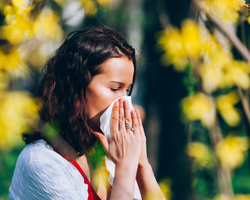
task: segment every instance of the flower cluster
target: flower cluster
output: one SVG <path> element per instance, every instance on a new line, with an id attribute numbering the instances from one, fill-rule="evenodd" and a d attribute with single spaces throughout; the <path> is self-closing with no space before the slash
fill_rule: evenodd
<path id="1" fill-rule="evenodd" d="M 215 163 L 215 161 L 211 151 L 207 146 L 200 142 L 194 142 L 189 144 L 188 145 L 187 150 L 187 154 L 194 159 L 193 164 L 194 167 L 197 168 L 205 168 L 203 167 L 209 168 L 214 167 Z"/>
<path id="2" fill-rule="evenodd" d="M 48 58 L 61 43 L 65 35 L 65 21 L 70 19 L 63 16 L 72 11 L 67 10 L 72 1 L 66 0 L 51 0 L 53 1 L 37 0 L 32 1 L 24 0 L 13 0 L 9 1 L 1 1 L 0 6 L 0 11 L 2 18 L 0 26 L 0 114 L 0 132 L 1 138 L 0 145 L 0 149 L 11 149 L 16 142 L 21 141 L 19 132 L 27 131 L 39 121 L 36 102 L 28 92 L 20 92 L 19 85 L 14 84 L 16 79 L 20 79 L 23 81 L 30 76 L 31 71 L 39 71 Z M 95 14 L 100 6 L 109 6 L 112 0 L 99 0 L 95 1 L 89 0 L 77 0 L 71 9 L 78 9 L 79 13 L 85 13 L 78 15 L 82 18 L 87 15 L 91 15 Z M 78 4 L 80 7 L 73 7 Z"/>
<path id="3" fill-rule="evenodd" d="M 7 150 L 21 143 L 20 136 L 21 132 L 28 132 L 31 127 L 37 122 L 39 118 L 38 113 L 36 101 L 27 93 L 21 92 L 6 92 L 0 102 L 0 135 L 1 139 L 0 144 L 0 150 Z"/>
<path id="4" fill-rule="evenodd" d="M 203 123 L 202 124 L 208 127 L 210 127 L 214 125 L 215 121 L 215 113 L 216 115 L 215 108 L 215 104 L 212 98 L 209 97 L 203 93 L 198 93 L 193 96 L 184 98 L 182 102 L 183 108 L 183 112 L 188 120 L 192 121 L 199 120 Z"/>
<path id="5" fill-rule="evenodd" d="M 239 16 L 238 10 L 239 12 L 243 7 L 245 4 L 245 0 L 207 0 L 203 1 L 204 5 L 202 6 L 205 6 L 209 8 L 211 12 L 213 12 L 217 15 L 222 19 L 227 22 L 235 22 L 238 20 Z"/>
<path id="6" fill-rule="evenodd" d="M 194 21 L 187 20 L 182 23 L 181 31 L 173 27 L 169 27 L 160 35 L 158 42 L 161 47 L 165 52 L 161 59 L 163 64 L 168 65 L 173 64 L 177 71 L 184 71 L 186 63 L 190 62 L 196 72 L 202 79 L 202 85 L 205 92 L 210 93 L 219 89 L 236 85 L 244 89 L 249 88 L 249 81 L 250 65 L 243 61 L 235 61 L 231 53 L 223 49 L 214 36 L 210 34 L 206 29 L 198 26 Z"/>
<path id="7" fill-rule="evenodd" d="M 173 64 L 176 70 L 180 71 L 184 71 L 187 62 L 191 63 L 195 75 L 201 80 L 202 90 L 205 94 L 198 94 L 193 97 L 184 99 L 183 104 L 183 109 L 185 114 L 189 120 L 201 120 L 202 123 L 207 126 L 214 124 L 214 119 L 215 113 L 211 106 L 212 97 L 206 96 L 206 94 L 210 94 L 224 88 L 232 88 L 235 86 L 239 87 L 243 89 L 248 89 L 250 85 L 250 81 L 249 77 L 250 71 L 250 64 L 244 61 L 234 60 L 232 54 L 223 49 L 221 45 L 216 41 L 215 36 L 210 35 L 204 28 L 200 28 L 194 21 L 188 20 L 183 23 L 181 30 L 171 27 L 166 29 L 162 34 L 158 41 L 161 46 L 165 51 L 162 60 L 166 65 Z M 240 118 L 238 112 L 230 106 L 228 106 L 228 99 L 232 97 L 229 94 L 228 98 L 218 98 L 217 103 L 218 109 L 228 124 L 232 126 L 238 125 Z M 233 104 L 237 104 L 238 100 Z M 231 116 L 228 115 L 230 112 Z"/>
<path id="8" fill-rule="evenodd" d="M 181 103 L 184 118 L 188 124 L 189 136 L 191 140 L 195 137 L 195 142 L 187 143 L 187 153 L 192 159 L 192 167 L 197 170 L 207 170 L 211 168 L 216 169 L 221 194 L 215 198 L 216 200 L 223 199 L 249 199 L 249 195 L 237 195 L 233 198 L 229 195 L 234 193 L 231 182 L 231 174 L 236 168 L 241 166 L 245 160 L 245 153 L 249 148 L 249 139 L 246 135 L 246 130 L 240 126 L 245 126 L 244 116 L 248 119 L 250 124 L 249 94 L 250 82 L 250 63 L 240 59 L 236 60 L 234 57 L 231 43 L 235 46 L 245 59 L 244 51 L 248 54 L 247 50 L 230 28 L 231 33 L 226 33 L 226 26 L 236 25 L 241 14 L 241 20 L 250 20 L 244 6 L 247 7 L 244 0 L 193 0 L 195 6 L 197 7 L 201 14 L 198 22 L 188 19 L 184 20 L 181 25 L 180 29 L 169 25 L 165 30 L 158 34 L 158 46 L 162 49 L 164 53 L 161 58 L 162 64 L 166 66 L 172 65 L 177 72 L 182 72 L 186 73 L 184 83 L 187 87 L 189 96 L 184 98 Z M 191 129 L 196 124 L 191 121 L 200 121 L 204 129 L 210 134 L 207 136 L 199 136 L 199 138 L 210 137 L 210 142 L 200 142 L 195 134 L 193 137 Z M 236 134 L 232 134 L 231 128 L 234 128 Z"/>
<path id="9" fill-rule="evenodd" d="M 238 167 L 243 163 L 244 159 L 244 151 L 248 150 L 249 146 L 249 142 L 247 137 L 241 137 L 230 135 L 223 140 L 219 142 L 216 146 L 216 153 L 218 156 L 218 157 L 220 160 L 223 167 L 228 167 L 232 170 L 237 167 Z"/>

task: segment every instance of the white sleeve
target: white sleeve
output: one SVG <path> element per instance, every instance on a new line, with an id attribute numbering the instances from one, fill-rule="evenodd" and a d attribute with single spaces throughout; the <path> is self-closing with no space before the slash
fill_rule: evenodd
<path id="1" fill-rule="evenodd" d="M 27 199 L 32 200 L 38 199 L 36 200 L 67 200 L 71 199 L 78 200 L 88 200 L 88 185 L 84 183 L 84 179 L 77 169 L 69 162 L 65 159 L 55 152 L 49 149 L 44 148 L 44 144 L 41 142 L 35 145 L 30 145 L 26 147 L 20 155 L 17 161 L 14 173 L 9 191 L 9 199 L 19 200 L 23 200 Z"/>
<path id="2" fill-rule="evenodd" d="M 70 199 L 79 200 L 83 200 L 88 199 L 88 187 L 84 182 L 83 177 L 78 177 L 83 179 L 81 180 L 74 180 L 74 178 L 68 170 L 66 170 L 61 166 L 56 163 L 51 163 L 33 162 L 28 166 L 31 168 L 26 170 L 28 173 L 30 184 L 33 188 L 32 195 L 34 195 L 34 199 L 41 199 L 66 200 Z"/>

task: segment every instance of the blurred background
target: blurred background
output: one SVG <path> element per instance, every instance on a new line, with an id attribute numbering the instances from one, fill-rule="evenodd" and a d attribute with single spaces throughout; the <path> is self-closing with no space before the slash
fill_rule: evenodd
<path id="1" fill-rule="evenodd" d="M 8 191 L 18 155 L 25 145 L 21 138 L 21 132 L 33 131 L 39 118 L 37 107 L 37 97 L 33 94 L 39 79 L 39 73 L 49 57 L 55 52 L 69 32 L 93 25 L 104 25 L 117 29 L 123 33 L 131 44 L 136 48 L 138 64 L 138 70 L 136 82 L 132 97 L 133 102 L 141 112 L 148 143 L 148 155 L 158 181 L 167 199 L 180 200 L 190 199 L 199 200 L 250 200 L 250 172 L 249 145 L 250 111 L 249 107 L 250 81 L 249 77 L 250 71 L 250 28 L 249 5 L 247 1 L 239 0 L 91 0 L 0 0 L 0 200 L 8 199 Z"/>

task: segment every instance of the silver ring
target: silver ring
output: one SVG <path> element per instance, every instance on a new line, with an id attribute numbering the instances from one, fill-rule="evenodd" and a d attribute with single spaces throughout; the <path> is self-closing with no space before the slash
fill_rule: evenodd
<path id="1" fill-rule="evenodd" d="M 132 130 L 130 131 L 134 131 L 134 129 L 131 125 L 125 124 L 125 126 L 126 128 Z"/>

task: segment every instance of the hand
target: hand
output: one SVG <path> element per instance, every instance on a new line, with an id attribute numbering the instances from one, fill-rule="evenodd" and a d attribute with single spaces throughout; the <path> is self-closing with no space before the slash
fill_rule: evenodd
<path id="1" fill-rule="evenodd" d="M 128 162 L 132 164 L 137 167 L 141 153 L 141 140 L 142 140 L 139 122 L 138 119 L 139 119 L 136 111 L 130 111 L 128 102 L 123 100 L 124 99 L 120 99 L 114 103 L 111 120 L 111 138 L 109 143 L 107 139 L 102 133 L 95 132 L 96 138 L 97 136 L 105 150 L 107 154 L 116 165 L 121 163 Z M 132 126 L 135 130 L 126 129 L 125 123 Z"/>

